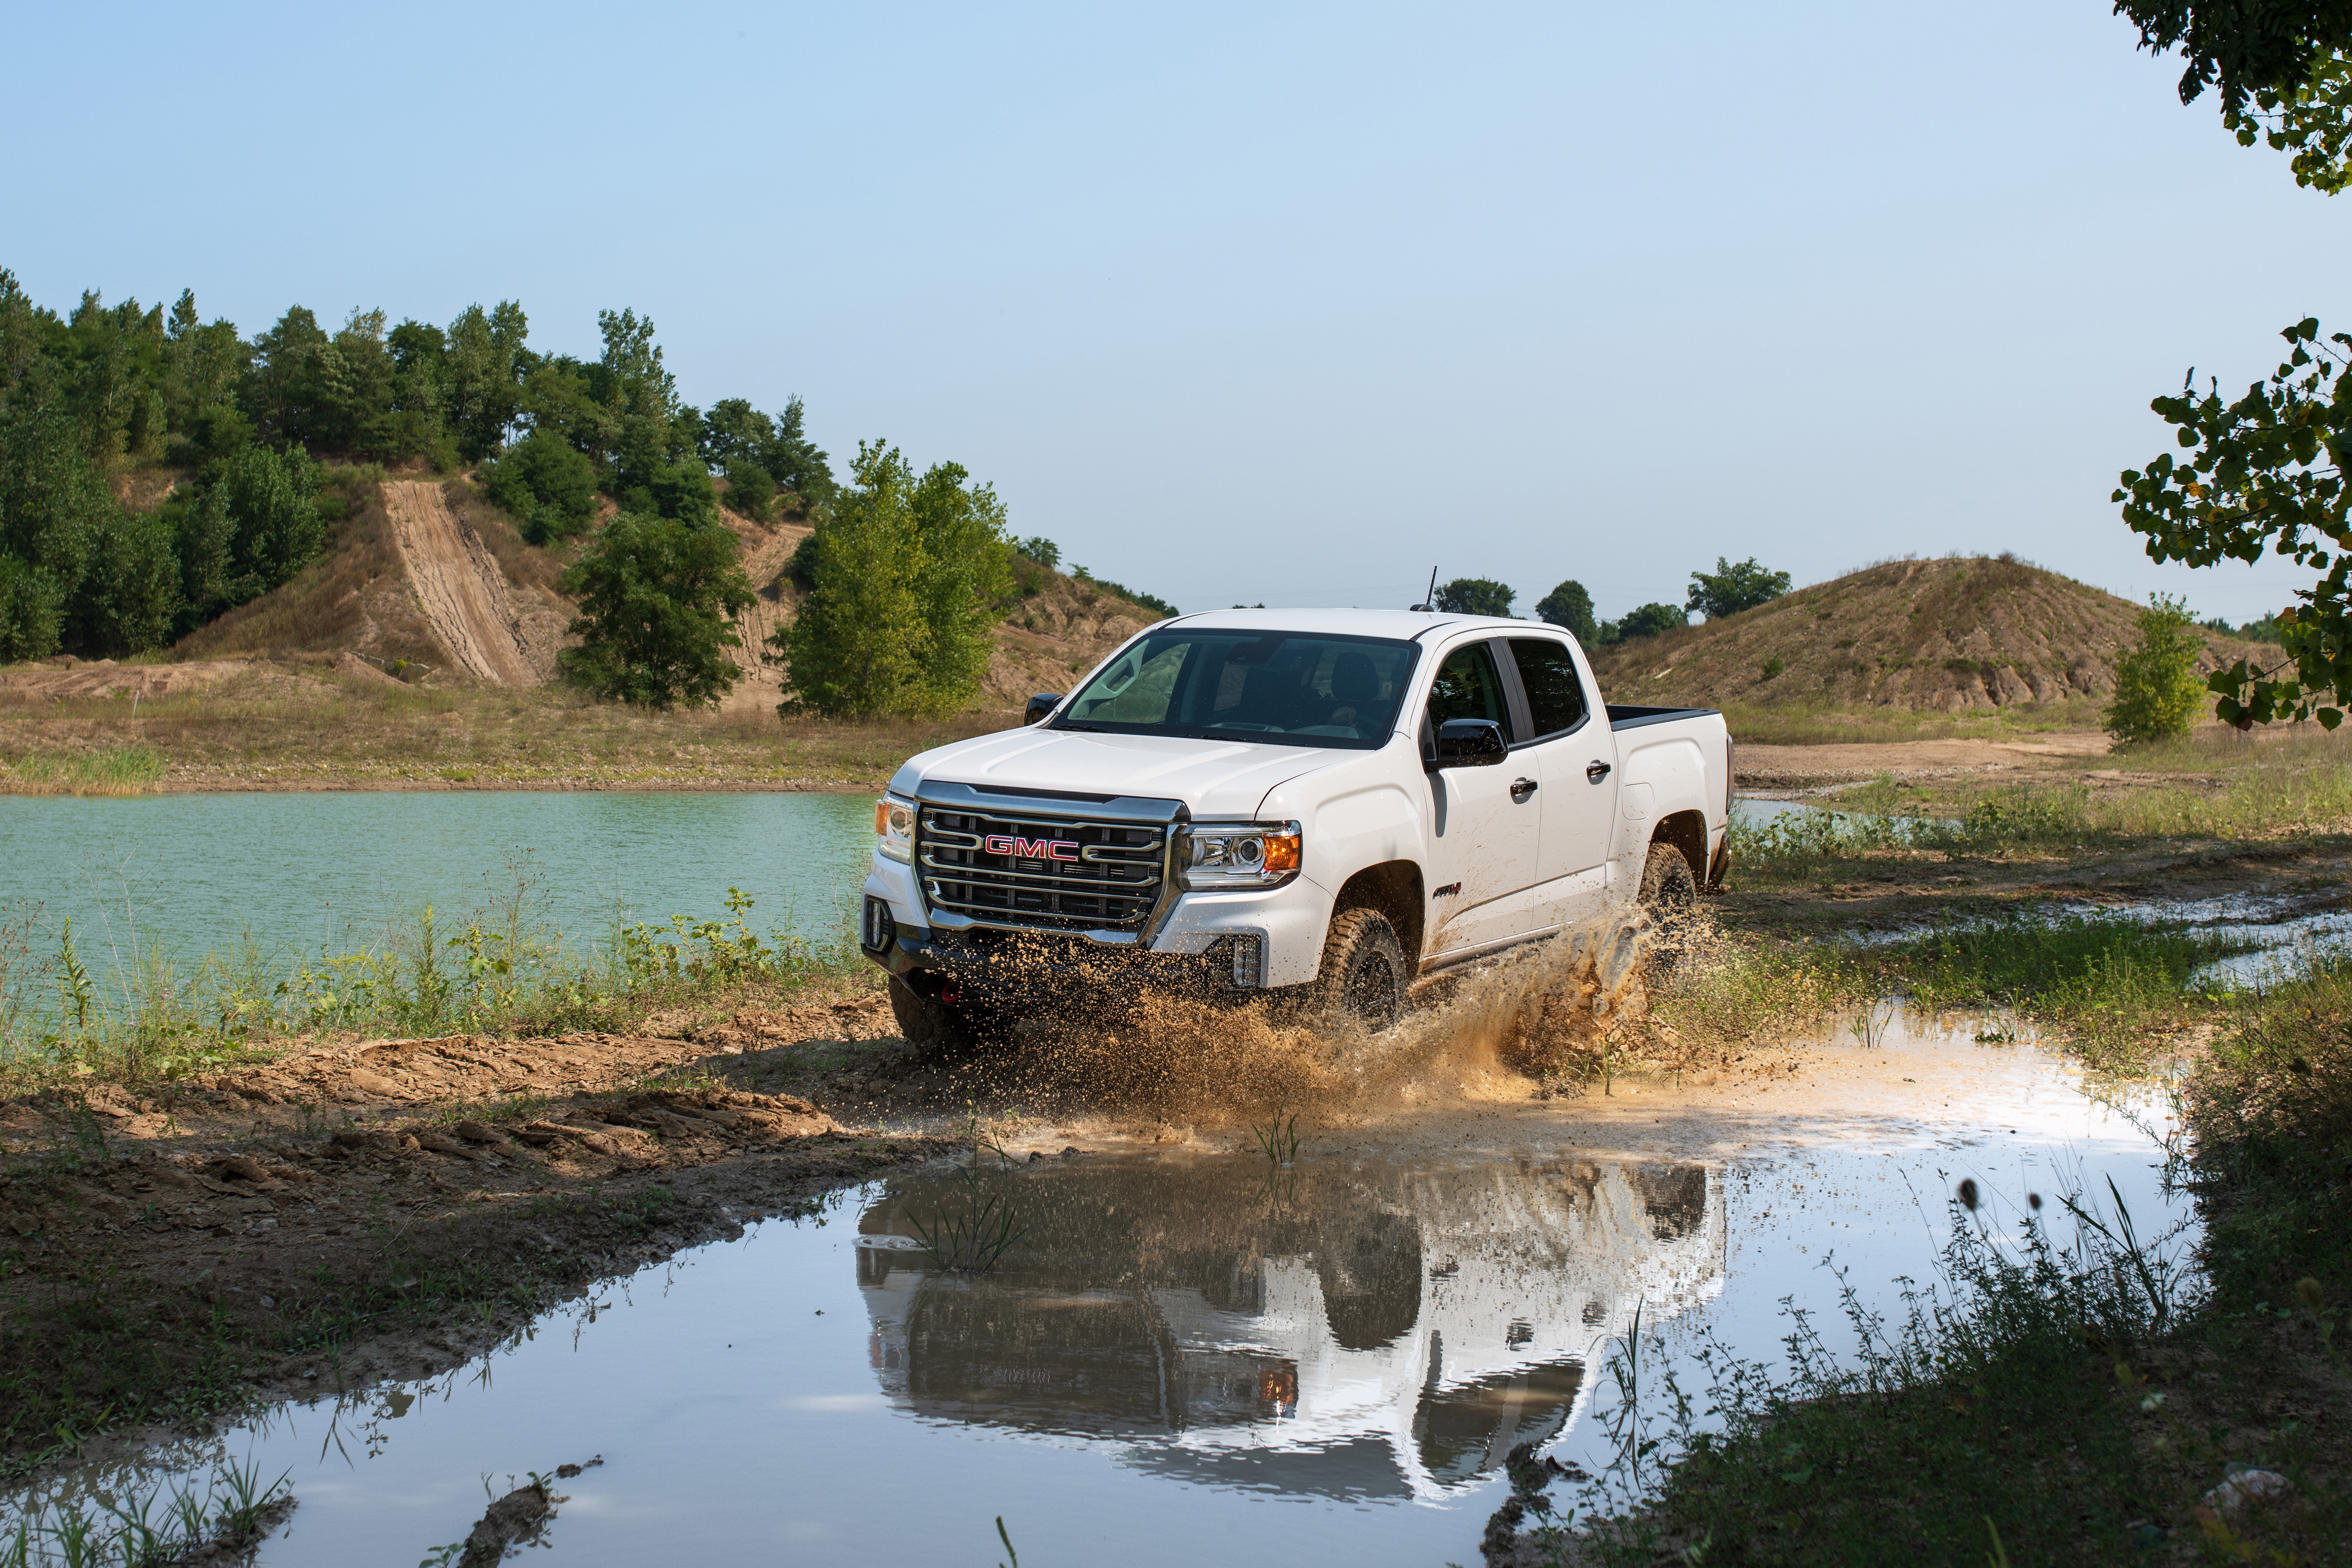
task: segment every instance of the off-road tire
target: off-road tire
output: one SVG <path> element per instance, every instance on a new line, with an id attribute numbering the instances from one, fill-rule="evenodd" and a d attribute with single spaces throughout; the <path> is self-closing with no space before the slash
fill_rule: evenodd
<path id="1" fill-rule="evenodd" d="M 1335 916 L 1328 930 L 1317 982 L 1316 1002 L 1319 1010 L 1349 1016 L 1374 1032 L 1390 1027 L 1404 1012 L 1412 972 L 1391 922 L 1379 910 L 1360 907 L 1343 910 Z"/>
<path id="2" fill-rule="evenodd" d="M 1645 946 L 1652 969 L 1669 974 L 1688 951 L 1688 923 L 1698 904 L 1698 885 L 1688 861 L 1679 848 L 1667 843 L 1651 844 L 1641 879 L 1638 901 L 1649 931 Z"/>
<path id="3" fill-rule="evenodd" d="M 904 1037 L 919 1055 L 933 1057 L 956 1056 L 997 1041 L 1004 1032 L 1001 1022 L 991 1010 L 970 1003 L 950 1004 L 923 996 L 895 973 L 888 978 L 887 988 L 894 1016 Z"/>

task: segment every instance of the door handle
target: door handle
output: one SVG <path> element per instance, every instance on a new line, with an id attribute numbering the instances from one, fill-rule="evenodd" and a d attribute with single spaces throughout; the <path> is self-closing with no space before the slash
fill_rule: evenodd
<path id="1" fill-rule="evenodd" d="M 1532 779 L 1522 777 L 1514 781 L 1511 786 L 1511 793 L 1515 797 L 1523 798 L 1535 793 L 1538 787 L 1538 782 Z"/>
<path id="2" fill-rule="evenodd" d="M 1612 772 L 1612 764 L 1596 759 L 1590 763 L 1586 770 L 1586 775 L 1590 784 L 1598 784 Z"/>

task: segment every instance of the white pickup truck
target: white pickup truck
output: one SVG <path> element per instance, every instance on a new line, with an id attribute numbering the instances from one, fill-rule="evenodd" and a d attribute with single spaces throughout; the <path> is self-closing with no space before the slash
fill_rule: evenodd
<path id="1" fill-rule="evenodd" d="M 908 1040 L 929 1049 L 970 1043 L 1042 1013 L 1072 989 L 1134 978 L 1239 995 L 1283 994 L 1352 1012 L 1377 1029 L 1398 1016 L 1416 983 L 1602 917 L 1687 901 L 1726 874 L 1732 743 L 1717 710 L 1604 707 L 1581 649 L 1566 631 L 1543 624 L 1420 611 L 1252 610 L 1182 616 L 1150 626 L 1114 652 L 1071 694 L 1034 698 L 1025 727 L 931 749 L 901 765 L 875 810 L 878 840 L 862 902 L 860 948 L 888 971 L 894 1011 Z"/>

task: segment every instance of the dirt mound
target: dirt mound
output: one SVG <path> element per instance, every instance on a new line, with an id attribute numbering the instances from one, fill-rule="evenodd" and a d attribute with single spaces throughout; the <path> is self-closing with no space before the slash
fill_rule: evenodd
<path id="1" fill-rule="evenodd" d="M 412 594 L 383 499 L 375 494 L 349 517 L 333 524 L 323 557 L 271 593 L 229 611 L 174 643 L 169 656 L 177 662 L 216 659 L 225 656 L 355 651 L 386 663 L 397 658 L 436 668 L 447 663 Z"/>
<path id="2" fill-rule="evenodd" d="M 1034 588 L 996 629 L 996 646 L 982 682 L 981 703 L 1019 710 L 1034 692 L 1066 692 L 1078 676 L 1091 670 L 1117 646 L 1144 627 L 1165 617 L 1158 612 L 1117 596 L 1096 584 L 1056 573 L 1038 574 Z"/>
<path id="3" fill-rule="evenodd" d="M 295 654 L 357 655 L 378 668 L 399 660 L 436 677 L 496 685 L 536 685 L 551 679 L 571 605 L 551 591 L 562 563 L 552 555 L 524 543 L 503 515 L 475 499 L 463 484 L 390 479 L 367 490 L 364 504 L 331 528 L 325 556 L 287 584 L 199 628 L 173 646 L 170 657 L 184 661 L 239 653 L 279 657 Z"/>
<path id="4" fill-rule="evenodd" d="M 389 481 L 382 487 L 395 544 L 401 552 L 420 605 L 437 640 L 458 668 L 489 684 L 519 687 L 538 684 L 544 679 L 524 650 L 521 626 L 499 565 L 475 530 L 463 524 L 446 507 L 439 486 L 417 481 Z"/>
<path id="5" fill-rule="evenodd" d="M 1595 673 L 1612 702 L 1648 704 L 1818 704 L 1948 711 L 2105 698 L 2113 692 L 2116 659 L 2135 642 L 2137 605 L 2058 574 L 2005 556 L 1889 562 L 1795 592 L 1746 613 L 1596 651 Z M 2200 669 L 2210 670 L 2257 652 L 2236 640 L 2204 633 L 2209 649 Z"/>

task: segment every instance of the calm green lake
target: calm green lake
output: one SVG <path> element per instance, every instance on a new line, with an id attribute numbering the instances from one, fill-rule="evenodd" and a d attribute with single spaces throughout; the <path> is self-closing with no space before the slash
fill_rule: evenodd
<path id="1" fill-rule="evenodd" d="M 38 905 L 41 939 L 50 942 L 68 916 L 85 963 L 108 968 L 154 944 L 184 962 L 237 950 L 247 936 L 281 963 L 306 953 L 380 946 L 393 923 L 412 921 L 428 903 L 445 922 L 502 908 L 520 887 L 533 918 L 585 949 L 607 943 L 620 910 L 629 921 L 723 917 L 730 886 L 755 899 L 751 926 L 833 940 L 846 932 L 873 845 L 871 798 L 864 795 L 512 791 L 170 795 L 131 798 L 0 797 L 0 906 Z"/>

